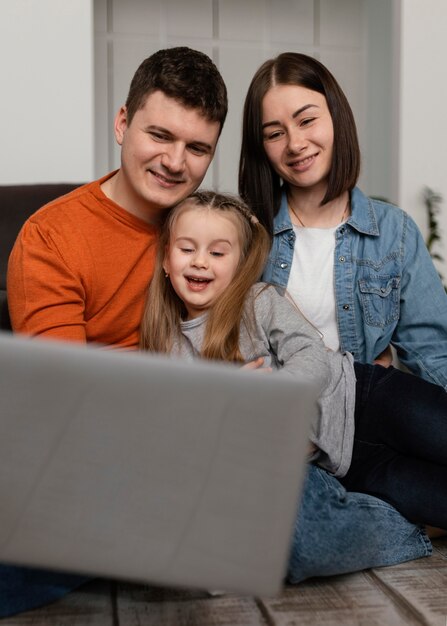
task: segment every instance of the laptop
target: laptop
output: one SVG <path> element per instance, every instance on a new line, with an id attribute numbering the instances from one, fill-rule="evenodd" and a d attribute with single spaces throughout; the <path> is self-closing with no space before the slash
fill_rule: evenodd
<path id="1" fill-rule="evenodd" d="M 305 468 L 309 422 L 317 408 L 315 390 L 304 382 L 276 374 L 263 375 L 226 365 L 201 361 L 187 362 L 140 353 L 128 353 L 0 333 L 0 562 L 117 578 L 160 585 L 223 590 L 260 595 L 277 594 L 285 575 L 293 528 Z"/>

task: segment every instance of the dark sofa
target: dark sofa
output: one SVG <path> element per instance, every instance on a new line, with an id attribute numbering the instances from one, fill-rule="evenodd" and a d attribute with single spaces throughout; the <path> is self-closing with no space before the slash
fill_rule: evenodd
<path id="1" fill-rule="evenodd" d="M 30 215 L 45 204 L 61 195 L 65 194 L 79 186 L 79 183 L 57 183 L 51 184 L 9 185 L 0 186 L 0 330 L 11 330 L 7 303 L 6 280 L 7 266 L 9 255 L 15 240 L 23 224 Z"/>

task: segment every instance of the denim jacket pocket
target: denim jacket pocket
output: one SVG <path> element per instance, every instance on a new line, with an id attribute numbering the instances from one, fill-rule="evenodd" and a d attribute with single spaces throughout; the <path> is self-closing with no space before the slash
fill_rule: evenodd
<path id="1" fill-rule="evenodd" d="M 358 280 L 364 316 L 366 323 L 372 326 L 382 327 L 391 323 L 399 319 L 400 280 L 400 276 L 372 276 Z"/>

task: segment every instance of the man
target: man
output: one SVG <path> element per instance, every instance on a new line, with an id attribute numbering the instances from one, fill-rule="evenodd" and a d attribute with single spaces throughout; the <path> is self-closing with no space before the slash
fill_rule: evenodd
<path id="1" fill-rule="evenodd" d="M 142 313 L 145 289 L 151 277 L 159 223 L 168 209 L 193 192 L 202 182 L 213 155 L 227 112 L 226 87 L 216 67 L 205 54 L 184 47 L 160 51 L 143 61 L 132 80 L 125 106 L 121 107 L 115 119 L 114 130 L 116 140 L 121 147 L 121 168 L 47 205 L 29 219 L 22 230 L 11 254 L 8 272 L 8 300 L 12 325 L 17 332 L 66 340 L 87 341 L 129 349 L 138 346 L 138 328 Z"/>
<path id="2" fill-rule="evenodd" d="M 114 127 L 116 140 L 121 147 L 121 165 L 120 169 L 51 203 L 32 216 L 22 229 L 11 256 L 8 274 L 8 298 L 14 331 L 51 338 L 93 342 L 129 349 L 136 347 L 145 291 L 152 272 L 158 224 L 168 210 L 199 186 L 211 161 L 227 113 L 227 99 L 225 85 L 215 66 L 207 56 L 185 47 L 159 51 L 144 61 L 133 78 L 126 103 L 117 114 Z M 430 554 L 430 543 L 421 530 L 409 523 L 387 504 L 363 494 L 348 494 L 335 479 L 319 468 L 310 466 L 294 533 L 289 568 L 290 581 L 296 582 L 310 576 L 338 573 L 397 562 Z M 0 617 L 40 605 L 60 596 L 83 582 L 84 578 L 0 566 Z"/>
<path id="3" fill-rule="evenodd" d="M 194 191 L 202 182 L 213 156 L 227 113 L 227 96 L 225 84 L 215 65 L 205 54 L 182 47 L 159 51 L 141 63 L 133 78 L 125 106 L 121 107 L 115 119 L 114 130 L 116 140 L 121 147 L 121 166 L 119 170 L 84 186 L 42 208 L 26 222 L 13 249 L 8 269 L 8 301 L 13 329 L 17 332 L 49 338 L 90 342 L 127 349 L 136 348 L 146 289 L 152 274 L 158 225 L 168 209 Z M 84 577 L 0 565 L 0 618 L 39 606 L 58 598 L 85 581 Z"/>

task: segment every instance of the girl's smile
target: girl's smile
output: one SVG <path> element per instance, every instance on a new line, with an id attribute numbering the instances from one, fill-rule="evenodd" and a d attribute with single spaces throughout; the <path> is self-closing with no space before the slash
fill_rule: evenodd
<path id="1" fill-rule="evenodd" d="M 208 278 L 189 276 L 185 277 L 190 289 L 195 292 L 199 292 L 204 290 L 210 283 L 213 280 Z"/>

